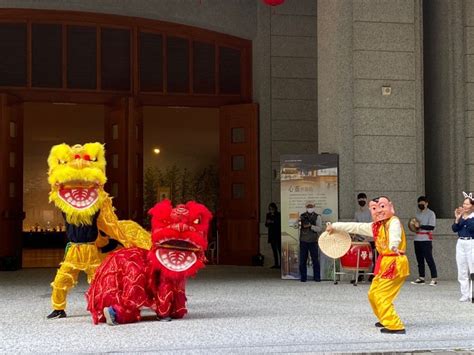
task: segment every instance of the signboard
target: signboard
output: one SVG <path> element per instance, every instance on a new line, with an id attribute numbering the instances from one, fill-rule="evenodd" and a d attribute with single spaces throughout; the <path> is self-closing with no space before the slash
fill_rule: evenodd
<path id="1" fill-rule="evenodd" d="M 318 155 L 282 155 L 280 162 L 281 212 L 282 248 L 281 265 L 283 279 L 300 279 L 299 264 L 299 216 L 306 211 L 305 205 L 309 202 L 315 204 L 315 212 L 321 216 L 323 229 L 327 221 L 336 222 L 338 218 L 338 156 L 334 154 L 322 154 Z M 333 279 L 333 260 L 327 257 L 318 250 L 321 273 L 321 279 Z M 309 279 L 313 277 L 312 260 L 308 258 L 307 266 Z"/>

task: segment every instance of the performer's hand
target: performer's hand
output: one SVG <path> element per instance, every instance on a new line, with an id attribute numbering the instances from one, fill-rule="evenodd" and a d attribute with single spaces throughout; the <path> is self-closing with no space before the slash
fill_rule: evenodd
<path id="1" fill-rule="evenodd" d="M 399 249 L 398 248 L 394 246 L 394 247 L 391 248 L 391 249 L 395 254 L 400 255 L 401 255 Z"/>
<path id="2" fill-rule="evenodd" d="M 326 225 L 326 230 L 328 233 L 332 233 L 333 231 L 334 230 L 331 222 L 327 222 Z"/>

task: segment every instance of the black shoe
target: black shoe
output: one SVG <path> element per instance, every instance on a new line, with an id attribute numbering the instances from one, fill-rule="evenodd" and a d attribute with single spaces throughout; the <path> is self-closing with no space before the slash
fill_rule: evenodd
<path id="1" fill-rule="evenodd" d="M 319 279 L 314 279 L 315 282 L 321 282 L 321 280 Z"/>
<path id="2" fill-rule="evenodd" d="M 302 282 L 306 282 L 308 280 L 304 279 L 299 280 Z"/>
<path id="3" fill-rule="evenodd" d="M 52 319 L 65 318 L 66 316 L 66 314 L 64 310 L 53 310 L 47 317 L 47 319 Z"/>
<path id="4" fill-rule="evenodd" d="M 277 265 L 273 265 L 273 266 L 269 268 L 274 269 L 278 269 L 281 267 Z"/>
<path id="5" fill-rule="evenodd" d="M 383 327 L 382 323 L 378 322 L 376 324 L 375 322 L 375 327 L 379 328 L 383 328 L 384 326 Z"/>
<path id="6" fill-rule="evenodd" d="M 415 279 L 417 280 L 411 282 L 411 284 L 425 284 L 425 280 L 420 278 Z"/>
<path id="7" fill-rule="evenodd" d="M 385 328 L 381 328 L 380 331 L 381 333 L 390 334 L 406 334 L 406 333 L 405 329 L 396 330 L 392 330 Z"/>
<path id="8" fill-rule="evenodd" d="M 368 282 L 372 282 L 373 278 L 374 280 L 374 275 L 372 275 L 368 278 Z"/>

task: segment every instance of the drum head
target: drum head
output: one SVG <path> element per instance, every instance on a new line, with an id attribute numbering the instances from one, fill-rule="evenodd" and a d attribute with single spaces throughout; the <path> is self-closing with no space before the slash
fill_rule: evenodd
<path id="1" fill-rule="evenodd" d="M 417 223 L 419 226 L 419 221 L 415 218 L 411 218 L 408 223 L 408 226 L 409 230 L 415 233 L 420 229 L 416 227 Z"/>
<path id="2" fill-rule="evenodd" d="M 351 246 L 351 238 L 349 234 L 345 232 L 339 231 L 334 231 L 330 234 L 326 231 L 321 234 L 318 242 L 320 250 L 329 257 L 334 259 L 339 258 L 346 254 L 349 250 Z"/>

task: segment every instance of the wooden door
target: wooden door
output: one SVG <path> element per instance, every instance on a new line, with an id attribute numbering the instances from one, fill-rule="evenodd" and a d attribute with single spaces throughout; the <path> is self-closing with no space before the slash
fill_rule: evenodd
<path id="1" fill-rule="evenodd" d="M 255 104 L 227 105 L 220 108 L 220 193 L 218 213 L 219 245 L 219 264 L 251 265 L 253 256 L 259 251 L 259 200 L 258 175 L 259 171 L 258 164 L 258 106 Z"/>
<path id="2" fill-rule="evenodd" d="M 23 205 L 23 105 L 21 101 L 14 97 L 6 94 L 0 94 L 0 270 L 16 270 L 22 267 L 22 222 L 24 218 Z"/>
<path id="3" fill-rule="evenodd" d="M 142 109 L 134 98 L 129 97 L 125 97 L 114 100 L 105 106 L 105 143 L 107 166 L 107 175 L 108 181 L 106 187 L 107 191 L 113 196 L 113 202 L 116 212 L 120 219 L 132 219 L 141 223 L 143 216 L 143 124 Z"/>

